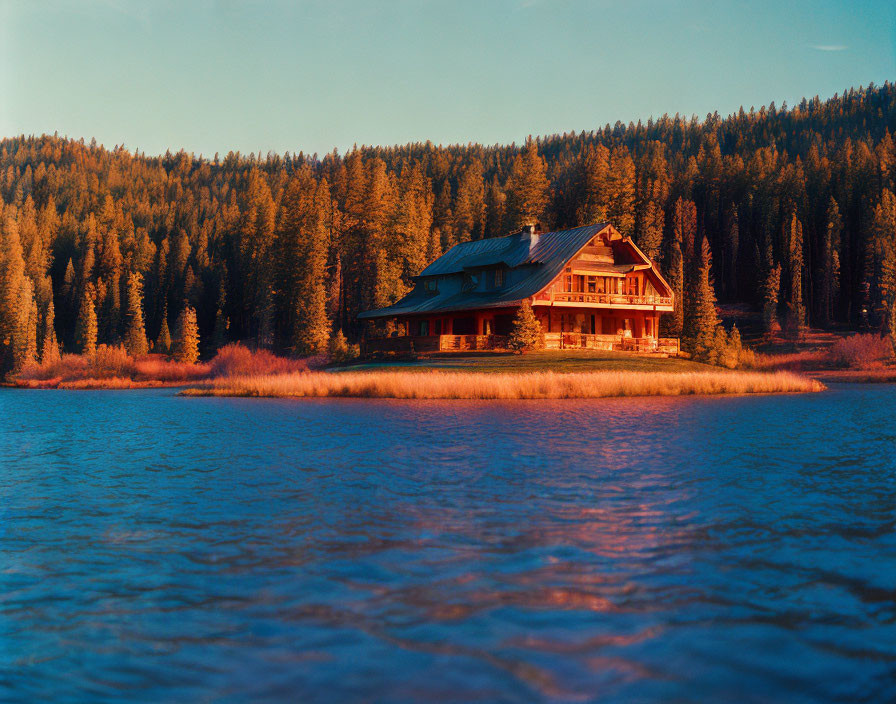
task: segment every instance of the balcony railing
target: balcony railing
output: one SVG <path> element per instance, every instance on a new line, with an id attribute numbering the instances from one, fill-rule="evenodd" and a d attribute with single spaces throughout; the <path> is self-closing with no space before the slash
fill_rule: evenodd
<path id="1" fill-rule="evenodd" d="M 636 338 L 623 335 L 603 335 L 568 332 L 545 333 L 545 344 L 547 349 L 589 349 L 619 351 L 652 352 L 660 352 L 670 354 L 679 354 L 679 340 L 675 338 L 656 338 L 648 337 Z"/>
<path id="2" fill-rule="evenodd" d="M 625 306 L 638 305 L 661 306 L 673 306 L 672 297 L 648 296 L 640 296 L 624 294 L 604 293 L 564 292 L 546 292 L 536 296 L 536 301 L 547 301 L 571 303 L 580 303 L 600 305 L 614 305 Z"/>

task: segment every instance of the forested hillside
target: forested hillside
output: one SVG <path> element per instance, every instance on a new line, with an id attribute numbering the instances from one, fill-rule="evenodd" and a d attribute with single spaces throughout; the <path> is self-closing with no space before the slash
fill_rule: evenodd
<path id="1" fill-rule="evenodd" d="M 0 142 L 0 192 L 4 206 L 0 228 L 0 361 L 3 371 L 48 354 L 121 341 L 139 353 L 144 335 L 156 350 L 167 350 L 169 332 L 185 308 L 195 308 L 202 349 L 207 353 L 233 339 L 300 354 L 317 352 L 340 329 L 353 339 L 363 332 L 355 317 L 360 310 L 389 304 L 409 290 L 412 275 L 456 242 L 504 234 L 534 220 L 548 230 L 607 220 L 659 261 L 678 291 L 687 293 L 707 255 L 704 236 L 711 251 L 716 295 L 721 301 L 749 303 L 764 311 L 764 323 L 796 332 L 802 325 L 892 328 L 896 306 L 896 149 L 896 88 L 890 83 L 792 107 L 770 107 L 700 120 L 666 116 L 644 123 L 608 126 L 593 132 L 542 137 L 517 146 L 411 144 L 394 147 L 364 147 L 320 157 L 301 154 L 197 157 L 184 153 L 150 156 L 52 136 L 8 138 Z M 673 335 L 689 322 L 676 315 L 668 324 Z"/>

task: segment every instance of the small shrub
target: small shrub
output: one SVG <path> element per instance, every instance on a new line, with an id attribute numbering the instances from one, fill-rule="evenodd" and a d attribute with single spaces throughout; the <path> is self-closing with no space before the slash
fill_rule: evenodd
<path id="1" fill-rule="evenodd" d="M 15 381 L 43 381 L 60 378 L 82 378 L 88 376 L 89 360 L 87 356 L 72 354 L 66 354 L 57 359 L 44 364 L 31 363 L 22 368 L 15 376 Z"/>
<path id="2" fill-rule="evenodd" d="M 508 339 L 508 347 L 518 353 L 542 348 L 544 344 L 544 337 L 541 325 L 535 315 L 529 302 L 524 300 L 514 319 L 512 329 Z"/>
<path id="3" fill-rule="evenodd" d="M 836 366 L 855 369 L 868 369 L 883 366 L 884 362 L 892 358 L 893 354 L 893 346 L 888 338 L 873 334 L 858 334 L 837 340 L 831 347 L 828 354 L 830 362 Z"/>
<path id="4" fill-rule="evenodd" d="M 148 382 L 153 381 L 163 383 L 184 383 L 199 380 L 208 376 L 210 365 L 206 364 L 196 364 L 180 363 L 169 360 L 163 355 L 159 354 L 143 355 L 135 361 L 136 380 Z"/>
<path id="5" fill-rule="evenodd" d="M 359 345 L 349 345 L 347 340 L 340 329 L 331 339 L 329 345 L 329 352 L 330 358 L 333 363 L 340 364 L 357 358 L 360 353 Z"/>
<path id="6" fill-rule="evenodd" d="M 134 359 L 130 357 L 124 346 L 98 345 L 95 353 L 90 361 L 90 375 L 94 378 L 132 378 L 136 371 Z"/>
<path id="7" fill-rule="evenodd" d="M 742 348 L 738 356 L 738 367 L 745 369 L 756 369 L 760 368 L 761 362 L 761 357 L 755 350 L 747 348 Z"/>
<path id="8" fill-rule="evenodd" d="M 267 350 L 257 350 L 253 351 L 237 343 L 231 343 L 220 349 L 209 365 L 209 375 L 215 378 L 250 375 L 282 374 L 307 371 L 309 367 L 306 361 L 279 357 Z"/>

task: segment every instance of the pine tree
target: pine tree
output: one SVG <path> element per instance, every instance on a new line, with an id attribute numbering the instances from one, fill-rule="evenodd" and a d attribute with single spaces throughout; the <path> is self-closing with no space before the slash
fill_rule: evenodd
<path id="1" fill-rule="evenodd" d="M 635 166 L 627 148 L 623 146 L 614 148 L 611 153 L 609 165 L 608 182 L 607 215 L 608 219 L 623 236 L 630 236 L 634 234 L 635 216 Z"/>
<path id="2" fill-rule="evenodd" d="M 739 218 L 737 210 L 731 203 L 725 212 L 724 219 L 723 259 L 721 271 L 725 271 L 723 293 L 729 298 L 735 298 L 737 291 L 738 256 L 740 240 Z"/>
<path id="3" fill-rule="evenodd" d="M 537 143 L 530 137 L 522 151 L 515 159 L 505 188 L 507 196 L 506 217 L 508 226 L 514 230 L 526 224 L 546 223 L 546 208 L 548 203 L 550 186 L 546 173 L 546 166 L 538 151 Z"/>
<path id="4" fill-rule="evenodd" d="M 674 238 L 669 245 L 665 270 L 667 279 L 672 289 L 674 298 L 674 306 L 672 315 L 661 318 L 661 324 L 664 328 L 665 334 L 670 337 L 680 338 L 684 330 L 684 314 L 685 310 L 684 289 L 684 263 L 679 240 Z"/>
<path id="5" fill-rule="evenodd" d="M 27 299 L 29 278 L 25 275 L 25 263 L 14 210 L 10 205 L 5 211 L 0 210 L 0 376 L 21 367 L 28 345 L 27 325 L 31 310 L 31 301 Z"/>
<path id="6" fill-rule="evenodd" d="M 326 269 L 330 243 L 328 215 L 332 197 L 326 180 L 316 183 L 307 167 L 288 184 L 282 200 L 277 234 L 276 249 L 279 260 L 277 301 L 280 336 L 285 347 L 298 354 L 316 354 L 325 351 L 330 331 L 330 322 L 327 316 L 327 290 Z"/>
<path id="7" fill-rule="evenodd" d="M 303 280 L 300 286 L 300 297 L 303 309 L 300 316 L 301 322 L 293 347 L 298 351 L 314 354 L 321 354 L 326 350 L 331 330 L 331 323 L 327 315 L 326 269 L 329 246 L 329 234 L 325 215 L 331 199 L 328 184 L 324 179 L 318 186 L 314 198 L 312 215 L 308 230 L 305 250 Z"/>
<path id="8" fill-rule="evenodd" d="M 506 229 L 512 229 L 512 226 L 505 228 L 505 224 L 507 221 L 507 199 L 506 194 L 499 184 L 496 175 L 489 184 L 486 190 L 485 205 L 485 234 L 489 237 L 494 237 L 506 234 Z"/>
<path id="9" fill-rule="evenodd" d="M 482 238 L 485 215 L 485 190 L 483 178 L 483 165 L 477 158 L 465 169 L 459 181 L 454 211 L 455 241 L 462 242 Z"/>
<path id="10" fill-rule="evenodd" d="M 665 223 L 665 214 L 664 209 L 668 201 L 670 181 L 665 154 L 665 144 L 655 141 L 648 144 L 638 163 L 637 171 L 636 230 L 636 243 L 651 259 L 658 260 L 662 246 Z"/>
<path id="11" fill-rule="evenodd" d="M 89 284 L 84 288 L 79 309 L 75 335 L 75 343 L 80 353 L 86 356 L 92 356 L 96 353 L 98 328 L 94 299 L 95 295 L 93 286 Z"/>
<path id="12" fill-rule="evenodd" d="M 60 351 L 55 329 L 55 312 L 53 302 L 51 297 L 48 303 L 44 318 L 43 333 L 41 343 L 41 351 L 40 358 L 41 364 L 45 365 L 52 364 L 58 361 L 60 357 Z"/>
<path id="13" fill-rule="evenodd" d="M 14 347 L 14 369 L 16 370 L 36 361 L 38 353 L 37 329 L 38 325 L 38 312 L 37 303 L 34 296 L 34 287 L 29 277 L 23 276 L 18 295 L 18 302 L 16 307 L 17 321 L 17 329 Z"/>
<path id="14" fill-rule="evenodd" d="M 25 272 L 25 264 L 13 208 L 9 206 L 0 216 L 0 375 L 19 369 L 36 356 L 36 331 L 37 319 L 33 285 Z"/>
<path id="15" fill-rule="evenodd" d="M 766 333 L 773 333 L 777 325 L 780 287 L 781 277 L 781 268 L 780 264 L 772 265 L 770 264 L 766 271 L 762 286 L 762 316 L 763 328 Z"/>
<path id="16" fill-rule="evenodd" d="M 690 273 L 700 254 L 695 250 L 697 230 L 697 212 L 695 202 L 679 197 L 676 201 L 673 210 L 673 239 L 680 244 L 681 252 L 684 262 L 684 270 Z"/>
<path id="17" fill-rule="evenodd" d="M 587 146 L 580 158 L 578 181 L 578 206 L 576 212 L 576 218 L 577 224 L 589 224 L 606 222 L 608 217 L 610 154 L 610 150 L 601 144 Z"/>
<path id="18" fill-rule="evenodd" d="M 510 335 L 508 339 L 508 347 L 516 352 L 521 353 L 543 347 L 543 334 L 541 325 L 536 317 L 529 301 L 525 299 L 515 315 Z"/>
<path id="19" fill-rule="evenodd" d="M 222 277 L 219 288 L 213 334 L 213 346 L 214 350 L 219 350 L 227 344 L 228 338 L 229 321 L 226 316 L 225 312 L 226 306 L 226 277 Z M 165 323 L 165 328 L 167 332 L 167 323 Z"/>
<path id="20" fill-rule="evenodd" d="M 134 357 L 145 355 L 148 351 L 148 346 L 145 329 L 143 310 L 143 292 L 142 277 L 136 273 L 132 273 L 128 278 L 126 329 L 125 340 L 125 346 L 129 354 Z"/>
<path id="21" fill-rule="evenodd" d="M 798 337 L 805 323 L 805 310 L 803 305 L 802 288 L 803 248 L 803 236 L 802 225 L 794 212 L 790 220 L 788 236 L 788 246 L 789 260 L 788 265 L 790 276 L 790 298 L 787 309 L 786 332 L 793 337 Z"/>
<path id="22" fill-rule="evenodd" d="M 662 243 L 664 224 L 664 213 L 662 208 L 658 203 L 651 201 L 644 205 L 641 218 L 640 229 L 637 236 L 637 246 L 650 258 L 657 261 Z"/>
<path id="23" fill-rule="evenodd" d="M 168 323 L 168 318 L 167 305 L 164 306 L 161 321 L 160 331 L 157 337 L 154 347 L 154 352 L 167 355 L 171 353 L 172 349 L 172 340 Z"/>
<path id="24" fill-rule="evenodd" d="M 873 306 L 875 317 L 875 322 L 883 332 L 892 335 L 896 334 L 890 327 L 896 310 L 896 196 L 887 189 L 883 190 L 880 201 L 874 209 L 871 225 L 871 232 L 874 240 L 875 260 L 875 273 L 873 291 Z"/>
<path id="25" fill-rule="evenodd" d="M 687 343 L 696 358 L 713 362 L 714 352 L 717 352 L 716 337 L 720 323 L 716 309 L 716 301 L 712 277 L 712 257 L 708 239 L 704 236 L 701 243 L 699 263 L 693 294 L 693 304 L 689 317 L 685 322 Z"/>
<path id="26" fill-rule="evenodd" d="M 197 323 L 196 312 L 191 306 L 185 305 L 179 317 L 176 330 L 176 336 L 172 355 L 175 361 L 194 365 L 199 359 L 199 335 Z"/>
<path id="27" fill-rule="evenodd" d="M 839 298 L 840 268 L 839 252 L 841 243 L 842 220 L 836 200 L 832 197 L 829 202 L 826 214 L 826 225 L 823 238 L 822 259 L 822 273 L 820 302 L 821 310 L 821 321 L 823 325 L 829 325 L 834 317 L 834 310 Z"/>
<path id="28" fill-rule="evenodd" d="M 274 241 L 276 225 L 276 210 L 270 187 L 259 170 L 254 168 L 249 174 L 244 207 L 241 212 L 238 228 L 241 272 L 244 278 L 244 285 L 240 288 L 244 293 L 243 314 L 248 317 L 241 322 L 241 333 L 255 337 L 260 345 L 267 347 L 273 344 L 273 321 L 274 313 L 273 288 L 274 270 L 270 254 Z"/>

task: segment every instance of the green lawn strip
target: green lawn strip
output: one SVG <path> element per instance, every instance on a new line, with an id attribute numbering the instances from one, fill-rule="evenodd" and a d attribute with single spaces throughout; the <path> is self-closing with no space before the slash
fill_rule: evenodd
<path id="1" fill-rule="evenodd" d="M 602 371 L 675 372 L 725 371 L 721 368 L 684 359 L 604 351 L 543 351 L 526 353 L 522 355 L 500 354 L 438 356 L 414 360 L 364 361 L 340 367 L 332 367 L 327 371 L 394 371 L 404 369 L 411 371 L 434 370 L 491 373 L 522 373 L 544 371 L 564 373 Z"/>

